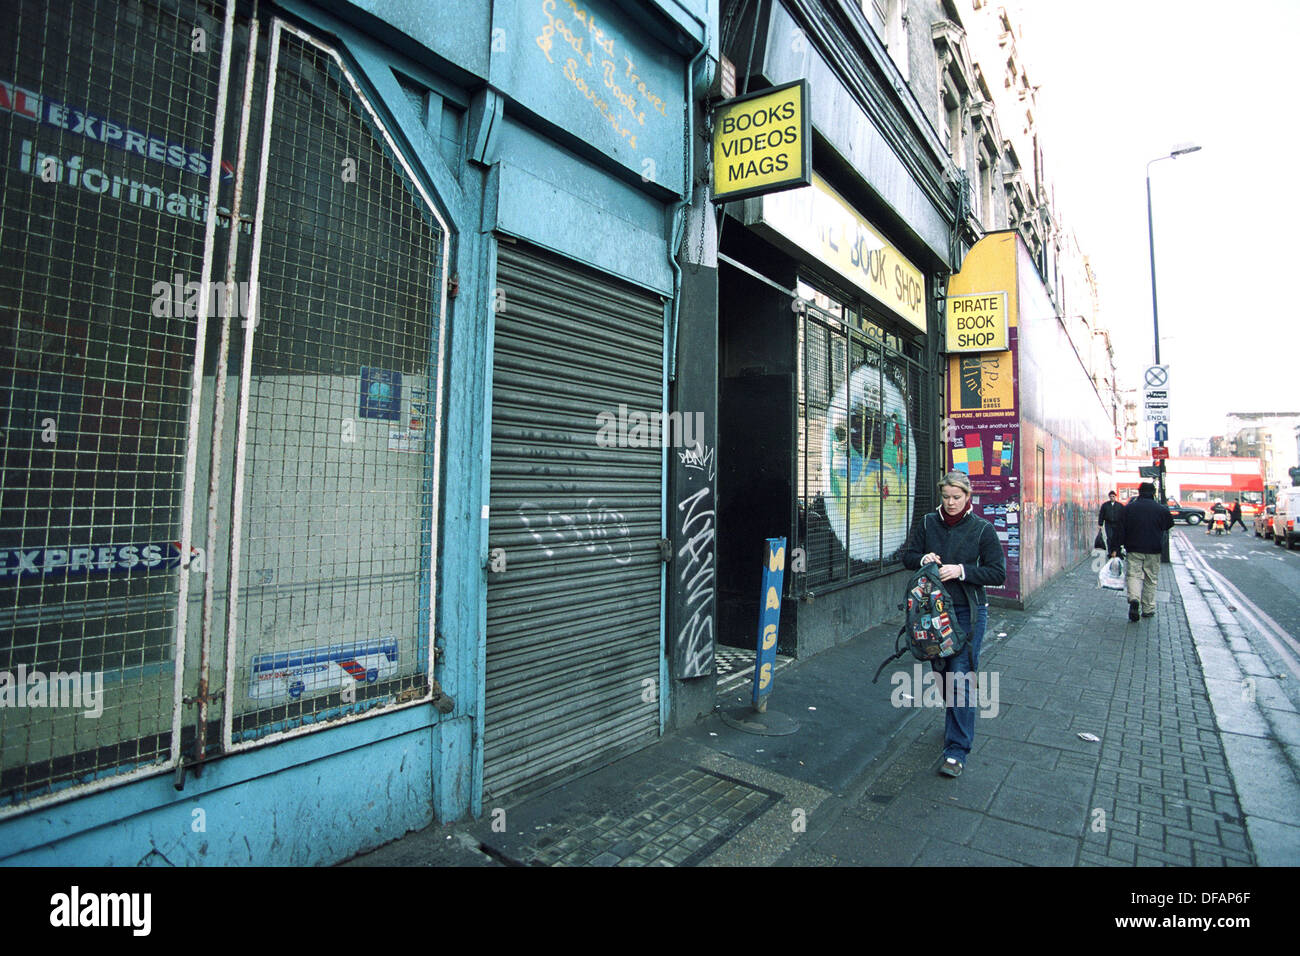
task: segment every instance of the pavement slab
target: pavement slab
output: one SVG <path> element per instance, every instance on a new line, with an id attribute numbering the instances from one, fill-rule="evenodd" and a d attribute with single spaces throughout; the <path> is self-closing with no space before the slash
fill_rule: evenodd
<path id="1" fill-rule="evenodd" d="M 1221 866 L 1300 863 L 1300 829 L 1293 818 L 1300 794 L 1285 748 L 1297 735 L 1275 739 L 1280 720 L 1294 721 L 1294 707 L 1245 650 L 1226 639 L 1188 567 L 1178 561 L 1162 570 L 1156 617 L 1130 624 L 1122 594 L 1100 590 L 1086 561 L 1047 584 L 1032 611 L 996 607 L 981 658 L 981 671 L 997 677 L 997 698 L 976 723 L 975 745 L 961 778 L 936 774 L 943 743 L 943 710 L 911 699 L 902 707 L 890 678 L 916 674 L 910 661 L 900 661 L 873 686 L 869 677 L 891 648 L 897 624 L 887 621 L 825 653 L 784 666 L 768 706 L 798 722 L 796 733 L 778 738 L 749 734 L 721 722 L 719 712 L 652 746 L 555 788 L 485 811 L 482 819 L 446 828 L 432 827 L 351 862 L 355 865 L 421 862 L 436 865 L 725 866 Z M 718 707 L 736 706 L 748 692 L 735 681 L 745 664 L 731 660 Z M 503 810 L 506 825 L 493 830 L 492 810 Z M 1253 693 L 1242 693 L 1245 677 L 1254 678 Z"/>

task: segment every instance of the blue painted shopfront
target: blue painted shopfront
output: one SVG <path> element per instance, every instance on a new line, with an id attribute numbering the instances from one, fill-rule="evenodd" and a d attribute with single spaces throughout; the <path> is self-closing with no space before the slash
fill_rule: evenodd
<path id="1" fill-rule="evenodd" d="M 432 562 L 434 674 L 451 709 L 424 701 L 272 739 L 204 761 L 200 773 L 168 767 L 98 783 L 84 776 L 28 805 L 18 798 L 0 818 L 0 865 L 318 865 L 334 863 L 424 826 L 483 814 L 485 652 L 489 558 L 488 516 L 494 312 L 499 244 L 517 241 L 662 299 L 665 328 L 673 321 L 680 270 L 672 255 L 682 230 L 690 173 L 688 118 L 709 61 L 717 58 L 715 1 L 522 0 L 290 2 L 261 11 L 266 22 L 276 16 L 336 51 L 445 224 L 447 302 L 441 356 L 440 475 Z M 659 700 L 661 730 L 672 703 L 667 678 Z M 401 453 L 400 439 L 390 438 L 388 450 Z"/>

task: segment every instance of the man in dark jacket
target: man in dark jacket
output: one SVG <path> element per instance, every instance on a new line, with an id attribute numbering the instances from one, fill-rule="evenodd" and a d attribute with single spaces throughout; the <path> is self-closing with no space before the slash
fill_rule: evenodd
<path id="1" fill-rule="evenodd" d="M 1139 485 L 1139 497 L 1123 507 L 1117 529 L 1120 544 L 1127 551 L 1127 591 L 1130 621 L 1139 621 L 1139 598 L 1142 618 L 1154 617 L 1156 594 L 1164 536 L 1174 523 L 1168 508 L 1154 500 L 1155 486 L 1150 481 Z"/>
<path id="2" fill-rule="evenodd" d="M 1117 526 L 1123 507 L 1118 501 L 1116 491 L 1110 491 L 1108 497 L 1108 501 L 1101 506 L 1099 513 L 1099 528 L 1103 528 L 1108 556 L 1118 556 L 1119 546 L 1117 540 Z"/>

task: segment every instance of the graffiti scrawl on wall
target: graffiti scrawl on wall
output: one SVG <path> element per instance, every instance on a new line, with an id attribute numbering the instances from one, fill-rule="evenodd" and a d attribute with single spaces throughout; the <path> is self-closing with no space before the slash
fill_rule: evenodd
<path id="1" fill-rule="evenodd" d="M 676 636 L 676 654 L 683 663 L 680 677 L 702 676 L 712 672 L 714 663 L 715 530 L 712 486 L 706 484 L 677 503 L 681 546 L 676 557 L 676 574 L 684 606 L 682 612 L 685 619 Z"/>

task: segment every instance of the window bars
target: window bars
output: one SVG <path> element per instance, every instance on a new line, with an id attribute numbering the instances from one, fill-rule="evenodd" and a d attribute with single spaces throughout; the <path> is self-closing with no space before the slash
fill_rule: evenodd
<path id="1" fill-rule="evenodd" d="M 429 696 L 430 677 L 447 232 L 424 188 L 337 52 L 277 19 L 269 30 L 198 0 L 161 0 L 127 4 L 82 0 L 60 10 L 21 0 L 0 46 L 0 385 L 0 815 L 241 746 Z"/>
<path id="2" fill-rule="evenodd" d="M 825 585 L 880 573 L 895 563 L 908 533 L 918 501 L 928 501 L 928 445 L 932 431 L 923 427 L 920 400 L 927 379 L 919 363 L 891 347 L 892 338 L 864 319 L 860 331 L 810 303 L 799 314 L 797 528 L 807 559 L 806 586 Z"/>

